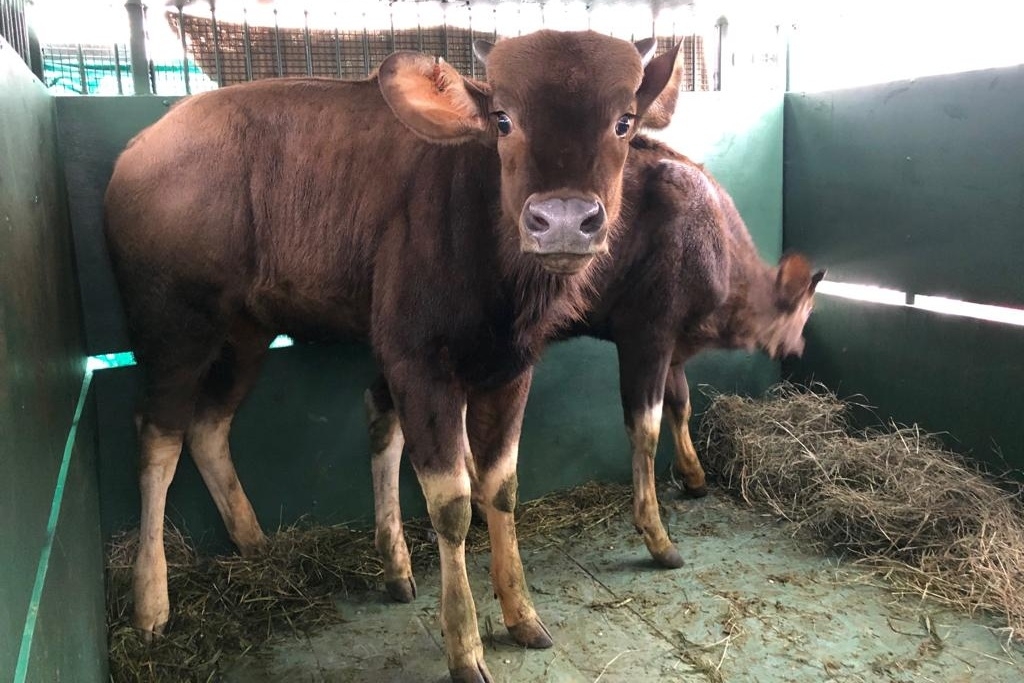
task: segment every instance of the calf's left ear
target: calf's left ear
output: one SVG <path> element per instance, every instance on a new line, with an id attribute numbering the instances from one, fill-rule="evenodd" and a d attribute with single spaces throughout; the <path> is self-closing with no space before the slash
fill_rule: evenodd
<path id="1" fill-rule="evenodd" d="M 419 52 L 401 51 L 389 55 L 380 65 L 377 76 L 384 99 L 397 117 L 414 132 L 430 142 L 443 143 L 458 143 L 480 137 L 488 130 L 487 92 L 485 85 L 465 78 L 452 66 L 440 59 Z"/>
<path id="2" fill-rule="evenodd" d="M 676 107 L 682 75 L 682 68 L 676 64 L 681 43 L 677 43 L 674 47 L 665 53 L 645 63 L 644 76 L 637 94 L 638 117 L 641 125 L 650 128 L 660 129 L 668 126 Z"/>

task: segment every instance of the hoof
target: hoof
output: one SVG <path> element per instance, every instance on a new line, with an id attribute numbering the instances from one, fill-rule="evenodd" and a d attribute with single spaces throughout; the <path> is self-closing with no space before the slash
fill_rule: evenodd
<path id="1" fill-rule="evenodd" d="M 679 552 L 674 546 L 670 546 L 664 551 L 657 553 L 652 552 L 652 556 L 656 563 L 663 568 L 674 569 L 684 567 L 684 561 Z"/>
<path id="2" fill-rule="evenodd" d="M 417 593 L 416 584 L 414 578 L 410 576 L 411 577 L 392 580 L 385 582 L 386 589 L 388 594 L 394 601 L 402 603 L 408 603 L 413 601 L 416 597 Z"/>
<path id="3" fill-rule="evenodd" d="M 483 661 L 481 660 L 475 664 L 455 669 L 450 669 L 450 673 L 453 683 L 493 683 L 493 679 Z"/>
<path id="4" fill-rule="evenodd" d="M 268 539 L 261 531 L 258 535 L 244 541 L 236 540 L 235 542 L 242 557 L 247 558 L 254 558 L 264 554 L 268 545 Z"/>
<path id="5" fill-rule="evenodd" d="M 169 603 L 164 592 L 163 596 L 156 596 L 152 599 L 148 600 L 136 598 L 136 606 L 131 623 L 145 642 L 149 643 L 163 635 L 170 616 Z"/>
<path id="6" fill-rule="evenodd" d="M 509 633 L 517 643 L 531 649 L 546 649 L 553 646 L 553 640 L 550 633 L 540 619 L 535 617 L 533 620 L 530 620 L 508 627 Z"/>
<path id="7" fill-rule="evenodd" d="M 697 498 L 701 498 L 707 496 L 708 492 L 708 487 L 704 484 L 694 487 L 690 487 L 689 485 L 685 485 L 685 491 L 690 497 Z"/>
<path id="8" fill-rule="evenodd" d="M 154 626 L 151 628 L 141 628 L 137 626 L 136 627 L 144 643 L 150 644 L 162 637 L 165 629 L 167 621 Z"/>

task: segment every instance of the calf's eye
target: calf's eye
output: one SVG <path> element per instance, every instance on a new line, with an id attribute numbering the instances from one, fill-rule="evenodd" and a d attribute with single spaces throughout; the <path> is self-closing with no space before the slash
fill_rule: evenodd
<path id="1" fill-rule="evenodd" d="M 615 134 L 620 138 L 625 136 L 629 131 L 632 126 L 634 116 L 630 114 L 626 114 L 619 118 L 615 125 Z"/>
<path id="2" fill-rule="evenodd" d="M 495 112 L 496 125 L 500 136 L 506 136 L 512 132 L 512 122 L 509 116 L 504 112 Z"/>

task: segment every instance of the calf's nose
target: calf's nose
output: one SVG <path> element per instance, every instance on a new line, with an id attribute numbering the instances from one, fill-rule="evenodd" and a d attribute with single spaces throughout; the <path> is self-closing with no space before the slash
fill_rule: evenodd
<path id="1" fill-rule="evenodd" d="M 552 247 L 562 244 L 577 247 L 585 240 L 579 240 L 577 236 L 582 235 L 586 241 L 603 227 L 606 217 L 604 208 L 600 201 L 577 198 L 551 198 L 541 201 L 533 201 L 528 204 L 524 213 L 526 229 L 543 243 L 550 241 Z M 550 235 L 546 240 L 543 235 Z"/>

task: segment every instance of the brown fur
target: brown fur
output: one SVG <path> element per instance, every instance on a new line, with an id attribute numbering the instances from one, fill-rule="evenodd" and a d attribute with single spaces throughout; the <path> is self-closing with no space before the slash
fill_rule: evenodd
<path id="1" fill-rule="evenodd" d="M 707 170 L 662 143 L 640 135 L 633 139 L 626 175 L 627 208 L 619 231 L 611 238 L 611 257 L 594 276 L 592 284 L 600 294 L 583 321 L 572 327 L 570 334 L 587 334 L 625 344 L 635 337 L 657 345 L 674 346 L 679 361 L 705 348 L 760 348 L 775 357 L 802 353 L 800 334 L 808 314 L 814 288 L 824 272 L 812 273 L 806 260 L 798 254 L 787 254 L 776 268 L 763 262 L 731 198 Z M 652 332 L 649 338 L 637 332 L 638 328 Z"/>

